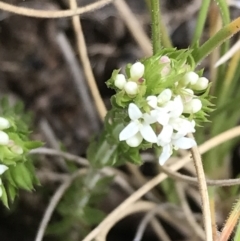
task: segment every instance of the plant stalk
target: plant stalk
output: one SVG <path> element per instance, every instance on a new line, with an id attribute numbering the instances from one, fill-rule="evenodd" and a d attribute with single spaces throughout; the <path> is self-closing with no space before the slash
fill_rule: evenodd
<path id="1" fill-rule="evenodd" d="M 152 41 L 153 51 L 153 55 L 157 53 L 161 48 L 161 42 L 160 25 L 160 21 L 159 17 L 160 9 L 160 5 L 159 0 L 151 0 L 151 12 L 152 30 Z"/>

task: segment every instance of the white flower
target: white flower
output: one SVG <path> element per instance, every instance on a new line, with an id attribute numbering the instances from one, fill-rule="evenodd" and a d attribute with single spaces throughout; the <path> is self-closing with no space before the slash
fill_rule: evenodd
<path id="1" fill-rule="evenodd" d="M 145 67 L 141 62 L 137 62 L 131 66 L 130 71 L 130 76 L 131 80 L 137 81 L 138 80 L 142 77 L 143 77 L 144 72 L 145 68 Z"/>
<path id="2" fill-rule="evenodd" d="M 9 141 L 9 137 L 5 132 L 1 131 L 0 132 L 0 145 L 7 145 Z"/>
<path id="3" fill-rule="evenodd" d="M 133 137 L 137 138 L 133 140 L 136 140 L 138 137 L 135 135 L 139 135 L 139 132 L 143 138 L 147 141 L 151 143 L 156 143 L 157 141 L 157 137 L 155 133 L 150 125 L 151 124 L 156 122 L 156 118 L 151 111 L 150 114 L 146 113 L 143 114 L 138 107 L 138 106 L 133 103 L 131 103 L 130 105 L 129 103 L 128 111 L 129 117 L 131 121 L 121 132 L 119 136 L 120 141 L 128 140 Z"/>
<path id="4" fill-rule="evenodd" d="M 202 104 L 201 100 L 197 99 L 192 99 L 192 100 L 184 104 L 184 108 L 183 112 L 186 113 L 196 113 L 201 110 L 202 106 Z"/>
<path id="5" fill-rule="evenodd" d="M 167 144 L 168 145 L 163 146 L 162 152 L 159 158 L 159 164 L 162 165 L 169 159 L 173 152 L 173 147 L 176 150 L 180 148 L 181 149 L 189 149 L 196 145 L 196 141 L 191 138 L 186 137 L 182 137 L 177 139 L 172 139 L 171 143 Z"/>
<path id="6" fill-rule="evenodd" d="M 8 168 L 8 167 L 2 164 L 0 164 L 0 175 L 2 175 Z"/>
<path id="7" fill-rule="evenodd" d="M 122 74 L 117 74 L 116 78 L 114 83 L 117 88 L 122 89 L 123 89 L 125 85 L 127 82 L 125 76 Z"/>
<path id="8" fill-rule="evenodd" d="M 10 122 L 6 119 L 2 117 L 0 117 L 0 130 L 6 129 L 10 127 Z"/>
<path id="9" fill-rule="evenodd" d="M 194 85 L 197 81 L 199 78 L 198 74 L 195 74 L 197 73 L 191 71 L 191 72 L 186 73 L 183 77 L 183 78 L 180 82 L 181 85 L 185 86 L 189 84 L 190 83 L 192 85 Z"/>
<path id="10" fill-rule="evenodd" d="M 208 87 L 209 81 L 208 79 L 204 77 L 200 77 L 195 84 L 191 86 L 192 89 L 202 91 L 200 90 L 204 90 Z"/>
<path id="11" fill-rule="evenodd" d="M 138 90 L 138 85 L 137 83 L 132 81 L 128 81 L 124 86 L 124 90 L 125 90 L 127 94 L 132 95 L 136 95 Z"/>

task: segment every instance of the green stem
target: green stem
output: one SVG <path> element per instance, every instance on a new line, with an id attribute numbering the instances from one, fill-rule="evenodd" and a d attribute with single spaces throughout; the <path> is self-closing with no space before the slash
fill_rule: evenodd
<path id="1" fill-rule="evenodd" d="M 204 58 L 210 53 L 217 47 L 224 42 L 234 35 L 236 33 L 240 31 L 240 17 L 236 19 L 229 24 L 225 26 L 219 31 L 211 38 L 207 41 L 201 46 L 193 52 L 193 56 L 196 63 L 200 62 L 203 58 Z"/>
<path id="2" fill-rule="evenodd" d="M 200 39 L 206 20 L 209 7 L 211 0 L 203 0 L 202 3 L 198 17 L 196 26 L 192 42 L 191 46 L 194 46 Z"/>
<path id="3" fill-rule="evenodd" d="M 156 54 L 161 48 L 161 43 L 160 26 L 159 16 L 160 8 L 159 0 L 151 0 L 151 12 L 152 30 L 152 38 L 153 54 Z"/>

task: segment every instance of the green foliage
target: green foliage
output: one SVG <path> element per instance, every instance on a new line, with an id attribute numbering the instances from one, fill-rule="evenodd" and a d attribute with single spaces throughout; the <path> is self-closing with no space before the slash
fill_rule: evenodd
<path id="1" fill-rule="evenodd" d="M 60 215 L 59 221 L 55 222 L 49 226 L 47 233 L 57 235 L 59 238 L 59 240 L 69 240 L 69 234 L 76 233 L 76 237 L 70 239 L 71 241 L 75 240 L 79 240 L 83 238 L 88 230 L 90 230 L 91 226 L 97 224 L 102 221 L 106 214 L 99 209 L 99 205 L 108 192 L 110 184 L 112 181 L 113 177 L 105 177 L 96 170 L 91 169 L 87 174 L 76 179 L 66 193 L 64 197 L 58 206 L 57 210 L 59 217 Z M 77 227 L 78 232 L 74 232 Z"/>
<path id="2" fill-rule="evenodd" d="M 0 164 L 7 166 L 8 169 L 1 175 L 2 183 L 0 187 L 2 191 L 1 199 L 5 206 L 8 208 L 9 202 L 13 202 L 16 196 L 19 189 L 24 189 L 29 191 L 33 190 L 33 186 L 39 183 L 36 177 L 33 165 L 28 155 L 29 151 L 42 145 L 41 142 L 30 141 L 29 136 L 30 132 L 29 129 L 31 118 L 31 114 L 25 114 L 23 104 L 20 102 L 13 106 L 10 105 L 7 98 L 3 98 L 0 103 L 1 106 L 0 111 L 0 116 L 6 119 L 10 122 L 10 127 L 3 131 L 8 135 L 9 139 L 9 143 L 6 145 L 0 145 Z"/>

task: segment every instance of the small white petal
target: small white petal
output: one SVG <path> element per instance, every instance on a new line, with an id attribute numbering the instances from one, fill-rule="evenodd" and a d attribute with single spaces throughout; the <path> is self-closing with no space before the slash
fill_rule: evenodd
<path id="1" fill-rule="evenodd" d="M 171 138 L 173 133 L 173 129 L 172 126 L 168 125 L 164 126 L 163 127 L 163 128 L 161 132 L 158 136 L 158 145 L 162 146 L 166 146 L 165 145 L 170 143 L 171 142 Z"/>
<path id="2" fill-rule="evenodd" d="M 0 132 L 0 145 L 7 145 L 9 141 L 9 137 L 5 132 L 1 131 Z"/>
<path id="3" fill-rule="evenodd" d="M 147 141 L 151 143 L 156 143 L 157 141 L 157 137 L 155 133 L 150 125 L 143 124 L 141 128 L 140 127 L 140 132 L 143 138 Z"/>
<path id="4" fill-rule="evenodd" d="M 163 111 L 159 110 L 158 112 L 158 116 L 157 119 L 158 123 L 164 126 L 165 125 L 169 122 L 170 116 L 169 114 Z"/>
<path id="5" fill-rule="evenodd" d="M 142 112 L 141 111 L 136 104 L 132 103 L 130 103 L 128 109 L 128 114 L 130 119 L 133 120 L 137 120 L 143 116 Z"/>
<path id="6" fill-rule="evenodd" d="M 132 95 L 136 95 L 138 91 L 138 85 L 137 83 L 132 81 L 128 81 L 124 86 L 124 90 L 125 90 L 127 94 Z"/>
<path id="7" fill-rule="evenodd" d="M 162 150 L 162 152 L 159 158 L 159 164 L 162 165 L 169 159 L 172 154 L 172 148 L 170 144 L 165 146 L 164 146 Z"/>
<path id="8" fill-rule="evenodd" d="M 140 123 L 133 121 L 131 122 L 123 129 L 119 135 L 119 140 L 121 141 L 126 140 L 132 137 L 139 131 Z"/>
<path id="9" fill-rule="evenodd" d="M 169 89 L 165 89 L 165 90 L 161 92 L 157 98 L 158 99 L 158 103 L 161 105 L 165 104 L 166 103 L 171 100 L 172 95 L 172 91 Z"/>
<path id="10" fill-rule="evenodd" d="M 122 89 L 123 89 L 125 85 L 127 82 L 125 76 L 122 74 L 117 74 L 116 78 L 114 83 L 117 88 Z"/>
<path id="11" fill-rule="evenodd" d="M 156 122 L 157 121 L 157 117 L 156 112 L 155 110 L 151 111 L 150 110 L 150 114 L 146 113 L 143 114 L 144 123 L 150 125 L 148 124 L 152 124 Z"/>
<path id="12" fill-rule="evenodd" d="M 174 105 L 173 107 L 175 108 L 170 112 L 170 116 L 175 118 L 181 116 L 181 115 L 183 112 L 183 104 L 180 96 L 176 96 L 173 101 Z"/>
<path id="13" fill-rule="evenodd" d="M 126 143 L 131 147 L 136 147 L 140 145 L 143 139 L 143 138 L 139 132 L 137 134 L 130 138 L 126 140 Z"/>
<path id="14" fill-rule="evenodd" d="M 209 81 L 208 79 L 204 77 L 200 77 L 196 83 L 190 87 L 192 87 L 192 89 L 201 91 L 202 90 L 206 89 L 208 87 Z"/>
<path id="15" fill-rule="evenodd" d="M 146 99 L 149 106 L 153 108 L 153 109 L 157 108 L 157 97 L 155 96 L 148 96 Z"/>
<path id="16" fill-rule="evenodd" d="M 0 175 L 2 175 L 8 168 L 8 167 L 2 164 L 0 164 Z"/>
<path id="17" fill-rule="evenodd" d="M 130 71 L 130 75 L 132 80 L 136 81 L 143 76 L 145 67 L 144 66 L 142 63 L 138 62 L 137 62 L 131 66 Z"/>
<path id="18" fill-rule="evenodd" d="M 183 149 L 188 149 L 194 147 L 192 146 L 196 146 L 196 144 L 195 140 L 191 139 L 192 138 L 183 137 L 181 138 L 180 138 L 176 140 L 173 141 L 173 145 L 178 148 Z"/>
<path id="19" fill-rule="evenodd" d="M 6 129 L 10 127 L 10 122 L 6 119 L 2 117 L 0 117 L 0 130 Z"/>

